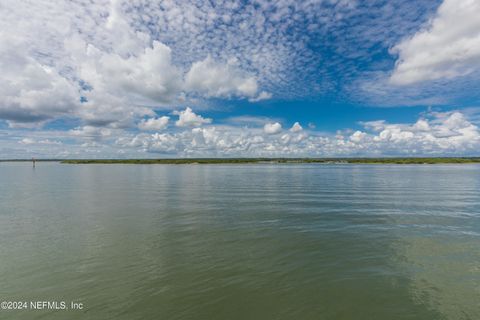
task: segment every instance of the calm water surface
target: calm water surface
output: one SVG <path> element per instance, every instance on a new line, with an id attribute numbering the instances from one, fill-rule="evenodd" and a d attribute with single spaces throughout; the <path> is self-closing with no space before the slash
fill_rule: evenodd
<path id="1" fill-rule="evenodd" d="M 78 301 L 85 305 L 82 311 L 0 311 L 0 319 L 356 319 L 480 319 L 480 165 L 96 165 L 64 165 L 56 163 L 38 163 L 34 170 L 29 163 L 0 163 L 0 300 Z"/>

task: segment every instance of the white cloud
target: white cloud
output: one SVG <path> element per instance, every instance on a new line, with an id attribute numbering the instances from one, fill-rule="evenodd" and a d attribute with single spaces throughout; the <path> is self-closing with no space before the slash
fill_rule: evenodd
<path id="1" fill-rule="evenodd" d="M 350 137 L 350 140 L 353 142 L 358 143 L 362 142 L 364 138 L 365 138 L 367 134 L 364 132 L 359 131 L 355 131 Z"/>
<path id="2" fill-rule="evenodd" d="M 136 55 L 131 54 L 125 57 L 118 53 L 104 51 L 88 43 L 77 36 L 65 41 L 65 46 L 69 53 L 74 74 L 89 87 L 81 93 L 86 99 L 75 115 L 85 121 L 87 125 L 118 127 L 126 127 L 133 126 L 136 119 L 146 116 L 154 116 L 153 108 L 168 102 L 172 102 L 179 92 L 182 86 L 182 79 L 181 74 L 173 64 L 171 60 L 171 49 L 160 42 L 154 41 L 151 46 L 138 49 Z"/>
<path id="3" fill-rule="evenodd" d="M 264 91 L 262 91 L 257 97 L 249 99 L 250 102 L 257 102 L 270 99 L 272 98 L 272 94 L 268 92 Z"/>
<path id="4" fill-rule="evenodd" d="M 430 128 L 430 124 L 424 119 L 420 119 L 413 125 L 413 129 L 417 131 L 428 131 L 432 128 Z"/>
<path id="5" fill-rule="evenodd" d="M 181 74 L 171 62 L 171 49 L 158 41 L 154 41 L 151 47 L 147 47 L 136 56 L 130 56 L 124 59 L 120 54 L 104 52 L 90 45 L 84 45 L 85 51 L 73 56 L 77 64 L 78 75 L 94 89 L 90 92 L 86 92 L 85 95 L 108 94 L 127 98 L 132 105 L 141 100 L 152 103 L 160 103 L 171 102 L 180 91 L 182 84 Z M 77 39 L 76 46 L 81 40 Z"/>
<path id="6" fill-rule="evenodd" d="M 38 143 L 46 145 L 60 145 L 64 144 L 60 141 L 56 140 L 45 139 L 43 140 L 38 141 Z"/>
<path id="7" fill-rule="evenodd" d="M 69 130 L 70 135 L 77 137 L 84 138 L 90 140 L 101 140 L 108 137 L 112 136 L 114 130 L 110 129 L 92 126 L 85 126 L 81 127 L 78 127 L 71 130 Z"/>
<path id="8" fill-rule="evenodd" d="M 34 139 L 30 138 L 24 138 L 20 141 L 19 142 L 20 144 L 24 144 L 27 145 L 31 144 L 35 144 L 37 142 Z"/>
<path id="9" fill-rule="evenodd" d="M 183 75 L 187 69 L 187 64 L 174 65 L 171 48 L 154 38 L 148 30 L 142 29 L 143 25 L 136 24 L 134 12 L 128 3 L 113 0 L 107 5 L 103 3 L 89 4 L 88 9 L 81 3 L 65 3 L 47 8 L 45 4 L 25 5 L 8 2 L 1 8 L 2 16 L 0 27 L 5 31 L 0 37 L 0 66 L 2 70 L 0 93 L 0 119 L 7 120 L 11 127 L 39 127 L 51 120 L 68 117 L 75 118 L 87 125 L 117 128 L 134 126 L 138 119 L 147 116 L 154 116 L 153 109 L 173 104 L 193 90 L 207 96 L 222 97 L 242 97 L 264 99 L 269 97 L 269 93 L 261 92 L 257 97 L 258 85 L 256 78 L 243 70 L 242 65 L 232 58 L 225 63 L 216 62 L 222 59 L 209 57 L 194 64 L 189 71 L 185 83 Z M 83 17 L 79 21 L 76 11 Z M 18 24 L 18 28 L 11 27 Z"/>
<path id="10" fill-rule="evenodd" d="M 396 2 L 326 1 L 310 0 L 302 1 L 286 0 L 278 1 L 232 2 L 224 1 L 212 2 L 204 0 L 192 1 L 179 0 L 163 1 L 73 1 L 26 1 L 4 0 L 0 8 L 2 37 L 9 34 L 26 44 L 21 51 L 42 65 L 52 68 L 76 87 L 82 61 L 72 61 L 72 46 L 65 45 L 65 39 L 80 40 L 103 53 L 110 60 L 117 55 L 133 74 L 135 79 L 128 79 L 128 73 L 120 73 L 125 77 L 115 78 L 108 91 L 115 91 L 117 112 L 109 118 L 101 105 L 114 94 L 97 87 L 89 95 L 89 123 L 105 123 L 115 117 L 124 125 L 129 111 L 139 105 L 147 106 L 176 105 L 176 81 L 165 81 L 166 88 L 158 88 L 155 78 L 168 73 L 163 68 L 158 74 L 138 73 L 143 67 L 130 68 L 134 60 L 140 63 L 147 48 L 153 48 L 155 40 L 171 48 L 172 63 L 182 75 L 186 74 L 193 64 L 210 55 L 214 65 L 225 65 L 229 57 L 237 57 L 234 67 L 241 79 L 248 80 L 225 91 L 211 88 L 212 97 L 216 95 L 247 98 L 253 101 L 268 98 L 271 91 L 277 99 L 319 96 L 331 92 L 335 83 L 333 73 L 349 79 L 358 75 L 356 63 L 343 63 L 366 59 L 382 51 L 407 30 L 414 30 L 435 7 L 434 1 L 424 1 L 420 3 Z M 341 54 L 331 56 L 327 64 L 309 41 L 325 37 L 321 47 Z M 149 85 L 144 88 L 133 80 L 145 80 Z M 94 119 L 94 100 L 101 121 Z M 336 23 L 351 18 L 355 23 Z M 332 41 L 331 34 L 337 35 L 339 41 Z M 187 89 L 182 86 L 187 98 L 191 98 Z M 358 39 L 350 43 L 351 35 Z M 107 97 L 99 99 L 100 92 Z M 124 112 L 118 112 L 121 103 Z M 128 122 L 135 124 L 138 118 Z M 357 19 L 366 16 L 369 20 Z M 253 93 L 256 83 L 257 93 Z M 98 73 L 103 74 L 99 67 Z"/>
<path id="11" fill-rule="evenodd" d="M 264 125 L 264 132 L 267 134 L 275 134 L 279 133 L 282 129 L 282 125 L 280 123 L 276 122 L 274 123 L 268 123 Z"/>
<path id="12" fill-rule="evenodd" d="M 205 94 L 212 97 L 229 97 L 233 96 L 246 97 L 253 97 L 257 94 L 258 88 L 257 80 L 252 76 L 245 74 L 239 67 L 235 59 L 230 59 L 225 64 L 215 62 L 209 54 L 205 60 L 193 63 L 192 67 L 186 75 L 185 84 L 187 89 Z M 262 99 L 268 98 L 268 93 L 263 93 Z"/>
<path id="13" fill-rule="evenodd" d="M 248 125 L 259 126 L 263 126 L 267 123 L 272 122 L 277 122 L 281 121 L 274 118 L 258 116 L 244 115 L 241 116 L 238 116 L 230 117 L 226 119 L 227 122 L 236 125 Z"/>
<path id="14" fill-rule="evenodd" d="M 55 69 L 41 64 L 26 54 L 28 49 L 24 43 L 17 39 L 12 39 L 7 33 L 0 35 L 0 95 L 1 99 L 0 108 L 0 119 L 8 120 L 11 127 L 19 127 L 22 123 L 27 125 L 47 121 L 59 116 L 65 116 L 71 114 L 79 105 L 78 89 L 59 74 Z"/>
<path id="15" fill-rule="evenodd" d="M 132 29 L 129 23 L 125 18 L 122 8 L 122 1 L 118 0 L 110 0 L 110 5 L 109 12 L 105 27 L 109 34 L 112 46 L 116 50 L 114 51 L 124 57 L 127 57 L 133 54 L 137 54 L 141 50 L 147 46 L 150 39 L 149 35 Z"/>
<path id="16" fill-rule="evenodd" d="M 300 122 L 295 122 L 289 130 L 289 131 L 294 132 L 299 132 L 303 130 L 303 127 L 298 123 Z"/>
<path id="17" fill-rule="evenodd" d="M 405 124 L 389 124 L 384 121 L 380 121 L 368 122 L 364 124 L 366 128 L 374 130 L 374 134 L 361 134 L 361 140 L 359 134 L 351 137 L 351 141 L 361 142 L 370 149 L 374 148 L 378 151 L 383 153 L 392 152 L 399 154 L 427 154 L 458 153 L 473 152 L 476 148 L 480 148 L 480 133 L 478 127 L 468 121 L 462 113 L 458 112 L 448 112 L 446 113 L 431 113 L 432 120 L 420 119 L 415 123 L 411 125 Z"/>
<path id="18" fill-rule="evenodd" d="M 165 129 L 167 126 L 169 121 L 169 117 L 167 116 L 163 116 L 159 118 L 151 118 L 142 120 L 138 125 L 139 130 L 150 131 L 159 131 Z"/>
<path id="19" fill-rule="evenodd" d="M 193 99 L 208 106 L 203 97 L 244 98 L 253 102 L 271 98 L 272 91 L 278 99 L 317 96 L 351 80 L 360 79 L 357 61 L 362 64 L 401 37 L 406 30 L 415 30 L 437 4 L 427 1 L 413 4 L 346 1 L 282 1 L 232 2 L 186 1 L 182 0 L 137 2 L 119 1 L 21 1 L 5 0 L 0 7 L 0 71 L 0 118 L 12 128 L 29 127 L 36 131 L 4 129 L 0 124 L 0 154 L 26 154 L 26 145 L 18 142 L 31 138 L 30 150 L 62 156 L 83 156 L 83 147 L 87 156 L 128 155 L 147 155 L 151 152 L 164 152 L 177 155 L 317 155 L 458 153 L 478 151 L 478 128 L 462 113 L 430 114 L 412 124 L 387 123 L 367 124 L 359 133 L 349 130 L 338 136 L 308 131 L 282 130 L 280 118 L 237 118 L 234 126 L 208 126 L 213 121 L 196 114 L 189 108 L 175 114 L 180 115 L 175 130 L 155 135 L 145 133 L 135 134 L 135 128 L 163 127 L 154 110 L 194 104 Z M 398 45 L 399 62 L 393 76 L 407 83 L 433 78 L 441 79 L 478 70 L 478 40 L 477 1 L 445 1 L 431 23 L 411 38 Z M 408 101 L 439 104 L 447 101 L 431 94 L 440 90 L 417 85 L 400 89 L 389 84 L 384 73 L 380 70 L 385 87 L 371 86 L 366 95 L 389 100 L 394 105 L 415 104 Z M 309 38 L 319 39 L 333 32 L 336 36 L 333 42 L 325 38 L 325 50 L 339 53 L 326 62 L 309 45 Z M 42 125 L 54 119 L 67 119 L 79 128 L 58 131 L 40 130 Z M 357 20 L 350 24 L 336 24 L 339 20 L 366 16 L 367 11 L 372 20 Z M 48 144 L 63 134 L 70 143 Z M 352 92 L 359 89 L 358 82 L 352 81 Z M 460 79 L 454 79 L 457 86 L 466 89 Z M 421 76 L 409 74 L 418 67 Z M 430 57 L 425 65 L 422 53 Z M 428 46 L 422 46 L 421 39 L 427 40 Z M 386 61 L 374 61 L 382 67 Z M 367 70 L 377 67 L 369 63 Z M 252 128 L 236 127 L 251 124 Z M 269 122 L 269 130 L 262 129 Z M 472 96 L 477 90 L 468 90 Z"/>
<path id="20" fill-rule="evenodd" d="M 29 7 L 20 6 L 24 12 L 16 12 L 17 8 L 12 7 L 4 17 L 7 21 L 0 22 L 5 32 L 0 37 L 0 80 L 2 84 L 0 88 L 0 119 L 8 120 L 11 127 L 38 127 L 53 119 L 70 117 L 79 119 L 89 125 L 121 127 L 133 125 L 136 118 L 153 114 L 151 105 L 157 106 L 162 103 L 171 102 L 183 87 L 182 75 L 172 63 L 170 48 L 157 41 L 151 42 L 149 37 L 144 33 L 135 31 L 127 20 L 118 1 L 112 1 L 107 21 L 95 23 L 94 32 L 99 34 L 105 31 L 102 41 L 95 42 L 83 32 L 76 31 L 74 18 L 59 21 L 60 12 L 52 12 L 50 17 L 40 19 L 46 8 L 41 5 Z M 12 30 L 8 21 L 18 19 L 19 28 Z M 90 9 L 102 11 L 99 7 L 92 5 Z M 52 5 L 53 11 L 64 7 Z M 25 15 L 32 15 L 32 19 L 26 19 Z M 34 9 L 38 12 L 26 13 Z M 69 16 L 70 11 L 64 13 Z"/>
<path id="21" fill-rule="evenodd" d="M 185 110 L 181 111 L 175 111 L 172 113 L 179 116 L 179 118 L 175 124 L 179 127 L 193 127 L 200 126 L 203 124 L 207 124 L 212 122 L 212 120 L 208 118 L 204 118 L 201 116 L 194 113 L 190 107 L 187 107 Z"/>
<path id="22" fill-rule="evenodd" d="M 89 126 L 80 127 L 65 133 L 63 138 L 61 132 L 45 130 L 22 132 L 10 129 L 4 130 L 0 129 L 0 135 L 5 133 L 0 150 L 8 150 L 12 154 L 27 158 L 33 156 L 84 157 L 89 158 L 102 157 L 157 157 L 162 154 L 172 157 L 196 156 L 201 157 L 236 157 L 332 157 L 355 156 L 444 156 L 477 155 L 480 148 L 480 130 L 462 112 L 432 112 L 424 115 L 414 123 L 389 123 L 383 120 L 363 123 L 363 129 L 355 131 L 347 129 L 336 134 L 321 133 L 313 131 L 285 132 L 278 134 L 270 134 L 259 128 L 251 128 L 235 126 L 209 126 L 182 129 L 154 134 L 138 133 L 120 129 L 108 129 Z M 63 144 L 54 144 L 58 139 L 63 139 Z M 5 157 L 6 153 L 0 153 L 0 157 Z"/>
<path id="23" fill-rule="evenodd" d="M 425 28 L 396 45 L 391 52 L 397 53 L 399 57 L 394 71 L 390 79 L 391 83 L 399 85 L 408 85 L 423 81 L 442 79 L 448 79 L 468 74 L 480 70 L 480 2 L 476 0 L 444 0 L 434 17 Z"/>
<path id="24" fill-rule="evenodd" d="M 24 138 L 19 141 L 20 144 L 29 145 L 35 144 L 42 145 L 62 145 L 62 142 L 57 140 L 44 139 L 40 140 L 36 140 L 32 138 Z"/>

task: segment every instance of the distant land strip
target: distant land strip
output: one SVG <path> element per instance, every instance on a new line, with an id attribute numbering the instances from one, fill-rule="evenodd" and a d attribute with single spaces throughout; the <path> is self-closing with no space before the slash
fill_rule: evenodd
<path id="1" fill-rule="evenodd" d="M 300 163 L 339 164 L 467 164 L 480 163 L 480 157 L 398 157 L 396 158 L 181 158 L 159 159 L 36 159 L 37 162 L 60 162 L 66 164 L 290 164 Z M 2 159 L 0 162 L 19 162 L 32 161 L 32 159 Z"/>
<path id="2" fill-rule="evenodd" d="M 88 159 L 66 160 L 60 162 L 70 164 L 264 164 L 305 163 L 334 164 L 457 164 L 480 163 L 480 157 L 444 157 L 440 158 L 189 158 L 167 159 Z"/>

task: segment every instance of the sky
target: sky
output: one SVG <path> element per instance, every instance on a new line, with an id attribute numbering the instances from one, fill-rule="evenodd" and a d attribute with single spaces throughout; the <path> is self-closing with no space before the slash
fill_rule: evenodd
<path id="1" fill-rule="evenodd" d="M 480 156 L 480 0 L 372 0 L 236 1 L 212 0 L 118 1 L 1 0 L 0 10 L 0 159 L 30 158 L 153 158 L 194 157 L 364 157 L 387 156 Z"/>

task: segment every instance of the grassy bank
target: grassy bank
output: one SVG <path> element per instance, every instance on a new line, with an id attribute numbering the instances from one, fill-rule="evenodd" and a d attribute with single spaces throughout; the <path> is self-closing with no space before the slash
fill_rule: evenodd
<path id="1" fill-rule="evenodd" d="M 194 158 L 172 159 L 87 159 L 65 160 L 60 162 L 70 164 L 244 164 L 267 163 L 322 163 L 326 164 L 331 163 L 362 164 L 451 164 L 474 163 L 480 163 L 480 157 L 444 157 L 440 158 Z"/>

